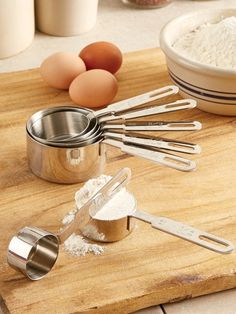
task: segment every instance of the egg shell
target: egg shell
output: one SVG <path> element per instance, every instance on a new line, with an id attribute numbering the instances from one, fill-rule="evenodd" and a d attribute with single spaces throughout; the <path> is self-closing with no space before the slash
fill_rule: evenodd
<path id="1" fill-rule="evenodd" d="M 86 67 L 82 59 L 75 54 L 63 52 L 53 54 L 43 61 L 40 67 L 40 73 L 43 79 L 49 86 L 60 89 L 68 89 L 72 81 L 80 74 L 86 71 Z"/>
<path id="2" fill-rule="evenodd" d="M 90 70 L 85 72 L 74 79 L 70 86 L 69 90 L 69 94 L 72 100 L 77 104 L 84 107 L 93 108 L 104 106 L 110 103 L 116 95 L 118 88 L 117 80 L 110 72 L 103 70 L 98 69 Z"/>
<path id="3" fill-rule="evenodd" d="M 89 45 L 82 49 L 82 50 L 79 55 L 82 58 L 86 65 L 87 70 L 94 69 L 103 69 L 108 71 L 112 73 L 113 74 L 117 72 L 121 66 L 122 64 L 122 54 L 119 48 L 113 44 L 108 42 L 104 42 L 103 41 L 99 42 L 96 42 Z"/>

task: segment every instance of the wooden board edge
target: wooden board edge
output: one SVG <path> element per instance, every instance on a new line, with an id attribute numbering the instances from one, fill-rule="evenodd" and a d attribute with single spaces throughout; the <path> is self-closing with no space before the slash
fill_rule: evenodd
<path id="1" fill-rule="evenodd" d="M 231 276 L 222 276 L 209 278 L 208 282 L 199 281 L 193 288 L 190 284 L 192 283 L 187 283 L 183 285 L 183 289 L 185 292 L 182 297 L 178 297 L 175 292 L 176 286 L 172 285 L 170 288 L 166 288 L 166 292 L 164 296 L 159 295 L 156 291 L 149 294 L 145 294 L 141 296 L 134 298 L 130 298 L 122 301 L 118 301 L 114 303 L 98 306 L 91 308 L 86 309 L 86 314 L 109 314 L 107 313 L 126 314 L 133 313 L 139 310 L 154 306 L 159 306 L 163 304 L 174 303 L 202 296 L 211 294 L 236 288 L 236 278 L 235 274 Z M 83 309 L 82 311 L 75 312 L 72 314 L 79 313 L 84 313 Z M 211 288 L 214 283 L 214 289 Z M 224 285 L 222 286 L 219 289 L 219 285 Z"/>
<path id="2" fill-rule="evenodd" d="M 10 312 L 2 296 L 0 294 L 0 314 L 9 314 Z"/>

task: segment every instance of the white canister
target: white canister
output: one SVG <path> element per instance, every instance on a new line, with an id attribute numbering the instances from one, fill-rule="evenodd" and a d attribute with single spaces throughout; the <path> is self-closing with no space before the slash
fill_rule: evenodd
<path id="1" fill-rule="evenodd" d="M 41 31 L 48 34 L 58 36 L 72 36 L 80 34 L 87 32 L 94 27 L 96 23 L 98 3 L 98 0 L 36 0 L 36 18 L 37 28 Z"/>
<path id="2" fill-rule="evenodd" d="M 0 59 L 9 57 L 18 53 L 22 51 L 28 47 L 31 43 L 34 37 L 35 30 L 34 13 L 34 0 L 0 0 Z"/>

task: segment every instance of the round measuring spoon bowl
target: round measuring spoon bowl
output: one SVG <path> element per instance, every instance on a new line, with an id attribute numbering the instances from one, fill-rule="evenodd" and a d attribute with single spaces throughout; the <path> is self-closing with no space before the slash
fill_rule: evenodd
<path id="1" fill-rule="evenodd" d="M 8 247 L 7 256 L 7 260 L 10 266 L 18 270 L 19 270 L 32 280 L 38 280 L 42 278 L 51 270 L 55 263 L 57 259 L 59 251 L 59 240 L 57 236 L 51 233 L 35 227 L 24 227 L 11 240 Z"/>
<path id="2" fill-rule="evenodd" d="M 97 124 L 97 120 L 90 111 L 81 109 L 83 108 L 69 107 L 58 107 L 46 109 L 39 111 L 32 115 L 30 119 L 27 121 L 26 128 L 29 133 L 36 139 L 39 141 L 43 140 L 46 141 L 51 141 L 58 142 L 68 140 L 72 137 L 76 136 L 79 134 L 84 134 L 88 128 L 91 133 L 93 129 Z"/>
<path id="3" fill-rule="evenodd" d="M 90 215 L 92 219 L 81 231 L 83 235 L 92 240 L 103 242 L 113 242 L 121 240 L 130 234 L 133 230 L 135 226 L 135 219 L 129 216 L 136 210 L 136 200 L 133 194 L 129 192 L 125 189 L 122 189 L 121 191 L 114 195 L 112 199 L 107 202 L 102 208 L 98 208 L 96 204 L 92 204 L 91 208 L 89 210 Z"/>

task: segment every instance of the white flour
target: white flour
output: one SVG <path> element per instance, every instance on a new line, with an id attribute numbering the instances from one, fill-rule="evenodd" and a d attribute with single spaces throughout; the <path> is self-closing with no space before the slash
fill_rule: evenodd
<path id="1" fill-rule="evenodd" d="M 92 217 L 101 220 L 109 220 L 122 218 L 132 213 L 135 209 L 136 202 L 132 194 L 131 194 L 124 188 L 120 191 L 97 212 L 97 213 Z"/>
<path id="2" fill-rule="evenodd" d="M 64 242 L 64 250 L 75 256 L 83 256 L 90 252 L 96 255 L 99 255 L 103 253 L 104 251 L 102 247 L 100 245 L 88 243 L 84 238 L 74 233 Z"/>
<path id="3" fill-rule="evenodd" d="M 232 16 L 224 19 L 216 23 L 207 23 L 202 25 L 193 31 L 181 37 L 174 43 L 173 47 L 180 53 L 184 56 L 193 60 L 206 64 L 224 68 L 236 69 L 236 17 Z"/>
<path id="4" fill-rule="evenodd" d="M 135 210 L 135 200 L 132 194 L 131 194 L 124 188 L 116 194 L 114 196 L 111 200 L 107 202 L 103 208 L 97 212 L 94 218 L 99 219 L 105 220 L 118 219 L 125 216 L 129 214 Z M 102 175 L 97 178 L 87 181 L 81 189 L 75 193 L 75 198 L 76 208 L 72 210 L 63 218 L 62 223 L 66 225 L 73 221 L 78 210 L 112 178 L 110 176 Z M 73 233 L 64 243 L 64 250 L 76 256 L 81 256 L 91 252 L 97 255 L 103 253 L 103 248 L 99 245 L 89 243 L 82 237 Z M 92 236 L 97 239 L 101 240 L 105 239 L 103 234 L 98 234 L 96 228 L 92 226 L 88 226 L 84 233 L 88 236 Z"/>

